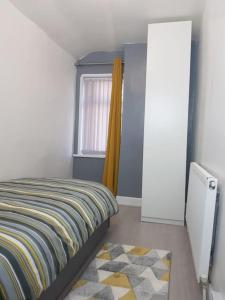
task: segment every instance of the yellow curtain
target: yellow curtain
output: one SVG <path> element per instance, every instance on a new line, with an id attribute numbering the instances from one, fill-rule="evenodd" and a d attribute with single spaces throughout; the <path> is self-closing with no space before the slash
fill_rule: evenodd
<path id="1" fill-rule="evenodd" d="M 121 109 L 122 87 L 122 63 L 120 58 L 115 58 L 113 65 L 112 82 L 112 91 L 111 98 L 109 119 L 108 136 L 106 154 L 104 166 L 103 177 L 103 184 L 109 188 L 115 196 L 117 192 L 119 166 L 120 150 L 121 123 Z"/>

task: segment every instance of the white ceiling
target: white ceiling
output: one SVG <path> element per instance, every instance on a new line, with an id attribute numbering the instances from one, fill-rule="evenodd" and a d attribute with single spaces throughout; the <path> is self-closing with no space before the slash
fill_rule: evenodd
<path id="1" fill-rule="evenodd" d="M 10 0 L 15 6 L 33 21 L 41 27 L 48 35 L 77 59 L 92 51 L 108 51 L 120 48 L 123 43 L 146 42 L 147 30 L 147 24 L 152 22 L 163 21 L 184 20 L 193 19 L 193 37 L 197 40 L 205 0 Z"/>

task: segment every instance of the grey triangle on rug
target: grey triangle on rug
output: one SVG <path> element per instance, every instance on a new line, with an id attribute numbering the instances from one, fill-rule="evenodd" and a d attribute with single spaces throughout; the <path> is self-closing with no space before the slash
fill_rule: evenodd
<path id="1" fill-rule="evenodd" d="M 171 259 L 171 252 L 166 250 L 151 249 L 143 247 L 109 243 L 105 243 L 80 278 L 78 282 L 74 285 L 70 292 L 64 300 L 169 300 L 169 290 Z"/>

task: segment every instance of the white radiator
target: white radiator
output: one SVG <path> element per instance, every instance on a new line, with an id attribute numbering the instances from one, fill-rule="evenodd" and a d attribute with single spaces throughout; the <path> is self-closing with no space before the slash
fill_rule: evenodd
<path id="1" fill-rule="evenodd" d="M 210 174 L 196 163 L 191 163 L 190 173 L 189 177 L 188 194 L 186 217 L 187 227 L 192 250 L 196 274 L 198 282 L 199 282 L 208 278 L 211 248 L 212 244 L 213 230 L 215 211 L 217 191 L 217 179 Z"/>

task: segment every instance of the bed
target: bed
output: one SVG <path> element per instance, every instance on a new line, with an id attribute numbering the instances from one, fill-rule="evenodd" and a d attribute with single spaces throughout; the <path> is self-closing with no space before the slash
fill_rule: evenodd
<path id="1" fill-rule="evenodd" d="M 67 179 L 50 178 L 44 179 L 30 178 L 0 182 L 0 299 L 14 300 L 31 299 L 51 300 L 62 299 L 72 284 L 94 254 L 109 225 L 110 217 L 118 212 L 118 206 L 115 199 L 109 190 L 101 184 L 87 181 Z"/>

